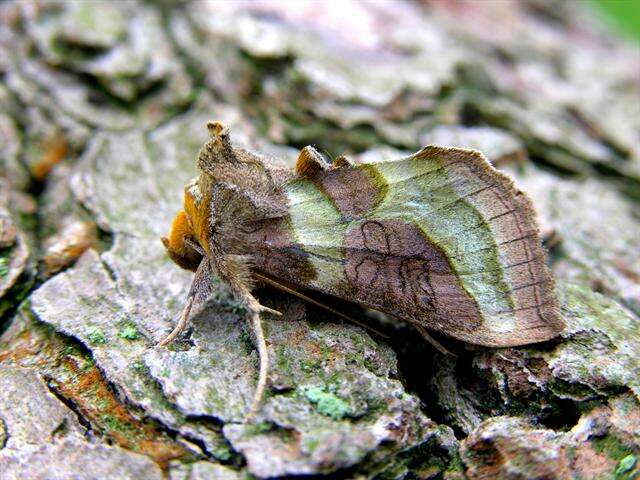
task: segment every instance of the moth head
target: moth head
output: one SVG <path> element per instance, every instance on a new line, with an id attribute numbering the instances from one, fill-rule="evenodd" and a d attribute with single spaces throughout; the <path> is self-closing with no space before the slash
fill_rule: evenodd
<path id="1" fill-rule="evenodd" d="M 193 241 L 195 236 L 191 222 L 184 210 L 182 210 L 174 218 L 169 236 L 161 238 L 169 256 L 174 262 L 182 268 L 189 270 L 196 271 L 203 256 L 189 244 L 189 240 Z"/>

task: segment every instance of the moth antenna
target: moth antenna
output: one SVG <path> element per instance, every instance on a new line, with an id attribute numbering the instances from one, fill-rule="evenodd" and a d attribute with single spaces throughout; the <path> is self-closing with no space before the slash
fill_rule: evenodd
<path id="1" fill-rule="evenodd" d="M 389 338 L 389 336 L 377 330 L 372 327 L 326 305 L 303 294 L 270 278 L 255 272 L 253 272 L 254 277 L 272 286 L 297 297 L 306 302 L 324 309 L 338 316 L 343 319 L 353 323 L 365 329 L 370 331 L 383 338 Z"/>
<path id="2" fill-rule="evenodd" d="M 159 344 L 159 346 L 164 346 L 168 345 L 174 341 L 186 328 L 189 322 L 189 317 L 192 306 L 195 297 L 194 293 L 188 296 L 188 297 L 184 308 L 182 312 L 178 323 L 171 333 L 163 340 Z"/>
<path id="3" fill-rule="evenodd" d="M 425 340 L 429 343 L 441 353 L 447 356 L 450 356 L 456 359 L 457 355 L 448 350 L 441 344 L 430 335 L 425 328 L 420 325 L 416 324 L 412 324 L 419 332 Z"/>

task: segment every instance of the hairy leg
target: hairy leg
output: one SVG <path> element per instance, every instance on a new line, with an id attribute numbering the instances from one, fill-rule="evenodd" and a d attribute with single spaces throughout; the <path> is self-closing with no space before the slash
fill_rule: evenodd
<path id="1" fill-rule="evenodd" d="M 282 314 L 277 311 L 261 305 L 251 294 L 245 301 L 249 315 L 250 324 L 256 340 L 260 362 L 258 382 L 253 398 L 252 403 L 245 417 L 246 422 L 252 421 L 259 409 L 263 398 L 267 383 L 268 377 L 268 367 L 269 363 L 267 346 L 260 316 L 260 312 L 266 312 L 278 315 Z"/>
<path id="2" fill-rule="evenodd" d="M 204 257 L 201 261 L 197 269 L 192 282 L 183 311 L 177 324 L 168 336 L 159 343 L 159 346 L 167 346 L 176 339 L 179 335 L 185 331 L 189 324 L 190 314 L 191 310 L 205 302 L 211 294 L 212 284 L 212 277 L 211 266 L 208 258 Z"/>
<path id="3" fill-rule="evenodd" d="M 249 325 L 255 336 L 260 361 L 258 383 L 248 412 L 245 420 L 250 421 L 254 418 L 260 407 L 266 387 L 268 378 L 268 351 L 261 320 L 260 313 L 265 312 L 280 316 L 280 312 L 261 305 L 257 299 L 251 294 L 251 278 L 248 264 L 243 257 L 222 255 L 210 258 L 205 256 L 198 267 L 188 295 L 186 303 L 177 325 L 173 330 L 159 345 L 166 346 L 175 340 L 188 326 L 190 313 L 194 305 L 200 305 L 210 296 L 212 283 L 212 270 L 228 285 L 235 296 L 245 304 L 248 315 Z M 204 253 L 198 244 L 193 244 L 192 248 Z"/>
<path id="4" fill-rule="evenodd" d="M 159 343 L 159 346 L 166 346 L 173 342 L 187 327 L 189 323 L 189 317 L 191 309 L 193 304 L 194 295 L 188 296 L 186 304 L 182 312 L 178 323 L 168 336 Z"/>
<path id="5" fill-rule="evenodd" d="M 232 255 L 214 255 L 212 258 L 217 272 L 221 280 L 226 283 L 237 298 L 242 301 L 247 309 L 249 324 L 255 336 L 260 362 L 258 382 L 251 406 L 244 420 L 250 422 L 258 411 L 264 395 L 268 378 L 268 351 L 261 320 L 260 313 L 265 312 L 280 316 L 280 312 L 261 305 L 251 292 L 252 286 L 252 275 L 247 257 Z"/>

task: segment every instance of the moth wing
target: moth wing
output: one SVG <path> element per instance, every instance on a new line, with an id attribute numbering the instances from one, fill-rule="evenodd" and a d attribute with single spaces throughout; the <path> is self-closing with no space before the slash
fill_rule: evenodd
<path id="1" fill-rule="evenodd" d="M 546 266 L 546 255 L 542 248 L 531 202 L 508 177 L 494 169 L 478 151 L 430 146 L 406 158 L 396 161 L 366 164 L 319 172 L 312 178 L 300 178 L 285 185 L 284 192 L 287 197 L 291 243 L 281 243 L 272 253 L 307 264 L 312 273 L 303 278 L 288 273 L 286 264 L 273 266 L 271 273 L 308 288 L 319 290 L 393 315 L 473 344 L 493 346 L 511 346 L 547 340 L 558 334 L 563 327 L 552 279 Z"/>

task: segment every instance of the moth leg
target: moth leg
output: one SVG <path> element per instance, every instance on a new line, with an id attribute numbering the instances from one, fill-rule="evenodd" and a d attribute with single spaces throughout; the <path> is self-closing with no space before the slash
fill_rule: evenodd
<path id="1" fill-rule="evenodd" d="M 332 162 L 331 167 L 332 169 L 345 168 L 352 167 L 356 164 L 350 159 L 344 155 L 340 155 Z"/>
<path id="2" fill-rule="evenodd" d="M 245 417 L 246 422 L 251 421 L 259 410 L 267 383 L 269 362 L 267 345 L 262 326 L 260 314 L 265 312 L 280 316 L 280 312 L 260 304 L 258 300 L 251 294 L 252 282 L 252 276 L 248 258 L 237 255 L 213 255 L 212 260 L 221 280 L 225 282 L 236 297 L 244 303 L 248 314 L 248 319 L 256 341 L 260 361 L 258 381 L 251 405 Z"/>
<path id="3" fill-rule="evenodd" d="M 182 312 L 179 320 L 177 324 L 168 336 L 159 343 L 159 346 L 167 346 L 176 339 L 179 335 L 185 331 L 189 323 L 190 313 L 194 305 L 200 305 L 206 301 L 211 294 L 212 284 L 212 279 L 211 268 L 208 258 L 204 257 L 199 264 L 190 287 L 185 306 Z"/>
<path id="4" fill-rule="evenodd" d="M 168 336 L 159 343 L 159 346 L 164 346 L 168 345 L 174 341 L 187 327 L 189 323 L 189 316 L 193 303 L 194 299 L 194 295 L 190 295 L 187 299 L 186 304 L 182 312 L 178 323 Z"/>
<path id="5" fill-rule="evenodd" d="M 252 421 L 259 409 L 263 398 L 267 383 L 268 377 L 268 368 L 269 364 L 268 351 L 260 316 L 260 312 L 266 312 L 278 315 L 282 314 L 277 311 L 261 305 L 253 295 L 248 294 L 245 299 L 251 325 L 256 340 L 260 361 L 258 383 L 256 387 L 250 408 L 245 417 L 245 422 Z"/>
<path id="6" fill-rule="evenodd" d="M 329 165 L 321 154 L 316 149 L 311 146 L 305 146 L 300 152 L 296 161 L 295 170 L 296 174 L 302 177 L 310 177 L 321 171 L 329 169 Z"/>

